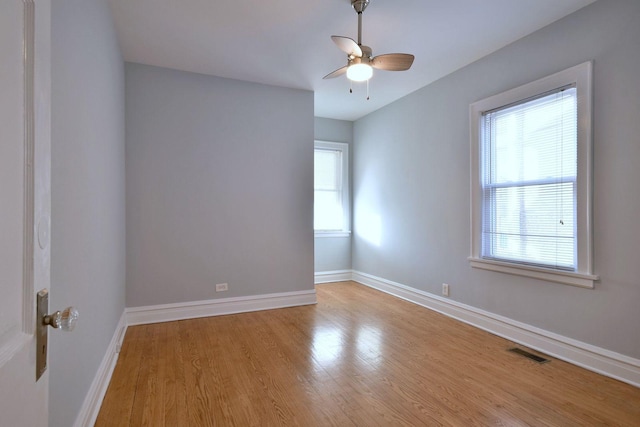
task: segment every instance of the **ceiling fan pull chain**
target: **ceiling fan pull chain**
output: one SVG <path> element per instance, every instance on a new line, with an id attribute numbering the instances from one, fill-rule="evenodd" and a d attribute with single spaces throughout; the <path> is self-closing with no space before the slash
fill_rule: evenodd
<path id="1" fill-rule="evenodd" d="M 352 87 L 353 83 L 353 81 L 349 79 L 350 85 L 349 92 L 352 93 L 353 93 Z"/>
<path id="2" fill-rule="evenodd" d="M 368 100 L 370 99 L 369 94 L 369 80 L 367 80 L 366 83 L 367 96 L 366 99 Z"/>

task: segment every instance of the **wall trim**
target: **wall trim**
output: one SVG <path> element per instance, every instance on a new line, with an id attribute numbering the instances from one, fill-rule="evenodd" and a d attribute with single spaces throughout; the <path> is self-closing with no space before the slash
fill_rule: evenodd
<path id="1" fill-rule="evenodd" d="M 79 412 L 74 423 L 74 427 L 89 427 L 94 425 L 99 413 L 103 399 L 105 395 L 118 359 L 119 353 L 125 334 L 127 327 L 125 313 L 124 310 L 121 316 L 105 354 L 93 380 Z"/>
<path id="2" fill-rule="evenodd" d="M 603 375 L 613 378 L 632 385 L 640 388 L 640 360 L 598 347 L 560 335 L 461 303 L 438 296 L 395 282 L 358 271 L 353 271 L 351 280 L 438 312 L 445 315 L 522 345 Z"/>
<path id="3" fill-rule="evenodd" d="M 204 317 L 233 314 L 256 311 L 316 304 L 317 300 L 315 289 L 314 290 L 279 293 L 251 296 L 198 301 L 147 306 L 126 308 L 125 313 L 127 325 L 135 325 L 173 321 Z"/>
<path id="4" fill-rule="evenodd" d="M 332 282 L 347 281 L 352 280 L 352 270 L 334 270 L 332 271 L 315 272 L 314 281 L 315 284 L 329 283 Z"/>

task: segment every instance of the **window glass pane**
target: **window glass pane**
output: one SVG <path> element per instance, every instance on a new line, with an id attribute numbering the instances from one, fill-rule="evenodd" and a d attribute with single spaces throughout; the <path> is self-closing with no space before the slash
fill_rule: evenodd
<path id="1" fill-rule="evenodd" d="M 487 223 L 483 224 L 484 238 L 488 245 L 483 254 L 488 257 L 563 268 L 572 268 L 575 262 L 575 219 L 574 204 L 575 182 L 570 183 L 489 189 L 486 199 L 495 206 L 493 214 L 486 216 Z"/>
<path id="2" fill-rule="evenodd" d="M 492 159 L 489 166 L 487 180 L 494 183 L 535 180 L 552 177 L 575 176 L 577 167 L 577 121 L 576 88 L 569 88 L 561 92 L 488 114 L 485 119 L 485 137 L 490 146 Z"/>
<path id="3" fill-rule="evenodd" d="M 319 230 L 341 230 L 343 221 L 342 198 L 341 192 L 316 190 L 314 193 L 314 229 Z"/>
<path id="4" fill-rule="evenodd" d="M 335 190 L 339 190 L 341 171 L 340 164 L 341 154 L 339 151 L 319 150 L 315 150 L 314 159 L 314 189 Z"/>

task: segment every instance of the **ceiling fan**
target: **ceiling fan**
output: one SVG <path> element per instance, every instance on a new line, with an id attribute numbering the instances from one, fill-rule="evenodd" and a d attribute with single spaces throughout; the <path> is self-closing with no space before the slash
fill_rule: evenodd
<path id="1" fill-rule="evenodd" d="M 351 0 L 351 4 L 358 16 L 358 38 L 357 42 L 348 37 L 338 36 L 333 35 L 331 38 L 338 47 L 340 49 L 347 54 L 347 65 L 336 70 L 323 77 L 323 79 L 331 79 L 346 74 L 349 80 L 360 82 L 369 80 L 373 73 L 373 68 L 390 71 L 401 71 L 408 70 L 411 66 L 414 60 L 414 55 L 403 53 L 395 53 L 372 56 L 372 49 L 368 46 L 362 45 L 362 15 L 369 3 L 369 0 Z"/>

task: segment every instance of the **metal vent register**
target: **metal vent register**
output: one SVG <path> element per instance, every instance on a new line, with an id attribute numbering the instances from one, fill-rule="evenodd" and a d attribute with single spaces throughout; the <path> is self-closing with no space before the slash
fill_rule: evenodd
<path id="1" fill-rule="evenodd" d="M 540 364 L 550 362 L 550 359 L 545 358 L 534 354 L 522 349 L 518 348 L 512 348 L 507 351 L 509 351 L 518 354 L 536 362 Z"/>

